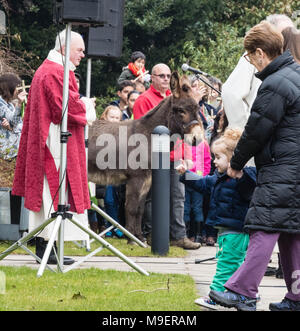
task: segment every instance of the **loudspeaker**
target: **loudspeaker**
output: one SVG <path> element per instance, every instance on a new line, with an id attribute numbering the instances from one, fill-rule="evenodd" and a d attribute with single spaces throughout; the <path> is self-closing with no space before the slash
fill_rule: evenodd
<path id="1" fill-rule="evenodd" d="M 95 27 L 89 27 L 88 35 L 86 39 L 86 53 L 87 57 L 94 58 L 116 58 L 120 57 L 122 53 L 123 37 L 123 28 L 124 12 L 125 0 L 109 0 L 107 5 L 105 19 L 107 23 L 102 26 L 94 28 Z"/>
<path id="2" fill-rule="evenodd" d="M 79 25 L 92 25 L 97 26 L 102 25 L 106 22 L 105 18 L 107 10 L 106 7 L 109 4 L 110 0 L 57 0 L 54 4 L 54 13 L 53 18 L 55 23 L 71 23 Z"/>

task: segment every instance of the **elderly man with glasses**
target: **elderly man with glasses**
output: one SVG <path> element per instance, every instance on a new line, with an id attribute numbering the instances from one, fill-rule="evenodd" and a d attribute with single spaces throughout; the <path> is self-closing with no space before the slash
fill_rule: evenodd
<path id="1" fill-rule="evenodd" d="M 171 74 L 170 68 L 166 64 L 161 63 L 154 66 L 152 70 L 151 78 L 152 82 L 149 89 L 144 92 L 136 101 L 134 105 L 133 110 L 134 119 L 138 119 L 145 115 L 148 111 L 152 109 L 156 106 L 165 98 L 171 94 L 169 87 Z"/>

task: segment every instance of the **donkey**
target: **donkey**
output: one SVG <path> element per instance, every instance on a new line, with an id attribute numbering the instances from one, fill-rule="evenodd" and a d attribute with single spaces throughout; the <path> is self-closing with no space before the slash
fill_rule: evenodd
<path id="1" fill-rule="evenodd" d="M 179 77 L 178 73 L 174 72 L 171 77 L 170 84 L 172 95 L 163 100 L 160 104 L 150 111 L 144 116 L 138 120 L 123 121 L 118 123 L 113 123 L 101 120 L 96 120 L 89 129 L 88 170 L 88 175 L 89 181 L 103 185 L 117 185 L 126 183 L 125 215 L 126 221 L 126 229 L 138 238 L 143 241 L 141 226 L 146 197 L 151 185 L 151 134 L 154 128 L 159 125 L 167 126 L 171 134 L 179 134 L 182 139 L 185 135 L 189 139 L 188 143 L 192 143 L 194 139 L 200 142 L 203 138 L 203 130 L 199 114 L 199 107 L 197 103 L 193 98 L 193 92 L 186 76 Z M 149 155 L 143 163 L 137 156 L 136 163 L 141 162 L 140 167 L 130 166 L 132 159 L 132 155 L 136 155 L 137 145 L 140 152 Z M 106 158 L 101 158 L 106 152 Z M 107 142 L 106 146 L 103 141 Z"/>

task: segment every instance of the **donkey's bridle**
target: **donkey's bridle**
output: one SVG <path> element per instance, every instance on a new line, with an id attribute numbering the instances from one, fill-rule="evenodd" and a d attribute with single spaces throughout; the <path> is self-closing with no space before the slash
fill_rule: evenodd
<path id="1" fill-rule="evenodd" d="M 196 120 L 192 120 L 192 121 L 185 125 L 186 124 L 183 124 L 183 128 L 186 129 L 191 126 L 195 124 L 199 125 L 199 122 Z"/>
<path id="2" fill-rule="evenodd" d="M 178 121 L 176 117 L 174 117 L 174 119 L 176 123 L 180 128 L 181 125 L 184 130 L 185 130 L 191 126 L 194 125 L 199 125 L 199 122 L 197 120 L 193 120 L 186 124 L 180 123 Z M 169 118 L 168 125 L 168 129 L 169 127 L 170 119 Z"/>

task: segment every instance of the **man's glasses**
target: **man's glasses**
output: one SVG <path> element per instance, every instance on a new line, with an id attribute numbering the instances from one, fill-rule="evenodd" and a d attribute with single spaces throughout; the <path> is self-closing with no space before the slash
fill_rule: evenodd
<path id="1" fill-rule="evenodd" d="M 255 51 L 245 54 L 244 57 L 250 64 L 251 62 L 250 57 L 248 57 L 256 51 L 255 49 Z"/>
<path id="2" fill-rule="evenodd" d="M 166 79 L 164 78 L 170 79 L 171 75 L 169 74 L 152 74 L 152 75 L 160 77 L 162 79 Z"/>

